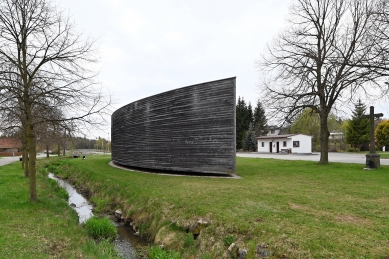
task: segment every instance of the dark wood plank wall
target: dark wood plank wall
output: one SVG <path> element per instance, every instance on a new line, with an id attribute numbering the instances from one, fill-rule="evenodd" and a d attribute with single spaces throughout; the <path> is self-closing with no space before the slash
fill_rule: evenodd
<path id="1" fill-rule="evenodd" d="M 115 111 L 112 116 L 112 159 L 115 163 L 128 166 L 173 171 L 212 173 L 225 173 L 229 174 L 235 172 L 236 163 L 235 144 L 235 126 L 236 78 L 229 78 L 185 87 L 152 96 L 129 104 Z"/>

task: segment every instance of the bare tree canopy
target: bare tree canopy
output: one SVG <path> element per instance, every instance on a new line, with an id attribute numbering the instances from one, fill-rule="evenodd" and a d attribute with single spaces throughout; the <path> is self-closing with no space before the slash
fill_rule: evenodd
<path id="1" fill-rule="evenodd" d="M 264 76 L 261 85 L 267 106 L 271 108 L 280 116 L 289 121 L 307 107 L 319 113 L 320 117 L 320 135 L 321 153 L 320 164 L 328 164 L 328 139 L 329 135 L 327 121 L 328 116 L 336 103 L 342 104 L 353 100 L 354 96 L 361 93 L 367 95 L 374 93 L 386 94 L 387 87 L 383 82 L 389 74 L 389 26 L 387 14 L 388 8 L 386 1 L 376 0 L 296 0 L 292 6 L 287 29 L 281 33 L 267 49 L 258 64 Z"/>
<path id="2" fill-rule="evenodd" d="M 47 0 L 1 0 L 0 8 L 0 103 L 8 103 L 12 109 L 3 109 L 3 115 L 17 116 L 18 121 L 9 124 L 22 126 L 29 156 L 30 200 L 36 201 L 35 165 L 36 149 L 36 125 L 51 121 L 72 121 L 77 120 L 81 123 L 97 123 L 94 115 L 101 115 L 104 110 L 110 103 L 110 98 L 105 99 L 101 88 L 95 81 L 95 74 L 92 70 L 95 61 L 96 51 L 94 47 L 94 42 L 84 38 L 82 34 L 77 32 L 74 24 Z M 53 110 L 61 111 L 61 117 L 53 116 Z"/>

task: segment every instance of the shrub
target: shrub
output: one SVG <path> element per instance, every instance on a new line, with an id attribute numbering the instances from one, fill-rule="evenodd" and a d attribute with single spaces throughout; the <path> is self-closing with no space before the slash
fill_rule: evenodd
<path id="1" fill-rule="evenodd" d="M 347 147 L 347 152 L 357 152 L 361 151 L 357 148 L 349 147 L 348 149 Z"/>
<path id="2" fill-rule="evenodd" d="M 111 239 L 113 240 L 116 237 L 117 233 L 117 229 L 111 221 L 107 218 L 102 218 L 92 217 L 86 221 L 85 226 L 87 230 L 88 234 L 94 238 Z"/>

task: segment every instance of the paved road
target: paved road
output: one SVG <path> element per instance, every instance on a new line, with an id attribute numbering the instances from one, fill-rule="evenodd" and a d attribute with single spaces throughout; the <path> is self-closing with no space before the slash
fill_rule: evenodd
<path id="1" fill-rule="evenodd" d="M 12 157 L 1 157 L 0 160 L 0 166 L 1 166 L 12 163 L 12 162 L 19 161 L 19 156 L 14 156 Z"/>
<path id="2" fill-rule="evenodd" d="M 263 158 L 269 158 L 287 160 L 297 160 L 320 161 L 320 153 L 314 153 L 307 155 L 292 154 L 268 153 L 264 153 L 252 152 L 248 153 L 244 152 L 237 152 L 236 155 L 240 157 Z M 333 153 L 329 152 L 329 162 L 355 163 L 362 164 L 366 164 L 366 158 L 364 154 L 337 153 Z M 389 165 L 389 159 L 382 159 L 381 157 L 380 164 L 383 165 Z"/>
<path id="3" fill-rule="evenodd" d="M 19 156 L 15 156 L 11 157 L 0 157 L 0 166 L 1 166 L 12 163 L 16 161 L 19 161 Z M 37 158 L 44 157 L 47 155 L 45 154 L 37 154 Z"/>

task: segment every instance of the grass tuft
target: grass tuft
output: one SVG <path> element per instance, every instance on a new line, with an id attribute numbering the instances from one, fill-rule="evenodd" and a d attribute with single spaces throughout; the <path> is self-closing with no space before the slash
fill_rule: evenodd
<path id="1" fill-rule="evenodd" d="M 152 247 L 153 246 L 149 246 L 148 249 L 148 258 L 151 259 L 180 259 L 180 254 L 171 250 L 165 250 L 162 248 L 158 246 Z"/>
<path id="2" fill-rule="evenodd" d="M 117 233 L 117 229 L 114 225 L 109 219 L 104 217 L 100 218 L 96 217 L 92 217 L 85 222 L 85 226 L 89 235 L 94 238 L 97 239 L 107 239 L 112 240 L 116 237 Z"/>
<path id="3" fill-rule="evenodd" d="M 233 235 L 230 234 L 228 235 L 223 238 L 223 242 L 226 247 L 230 246 L 230 245 L 236 241 L 236 237 Z"/>
<path id="4" fill-rule="evenodd" d="M 187 233 L 187 234 L 184 240 L 184 247 L 188 247 L 193 246 L 194 242 L 194 238 L 192 233 Z"/>

